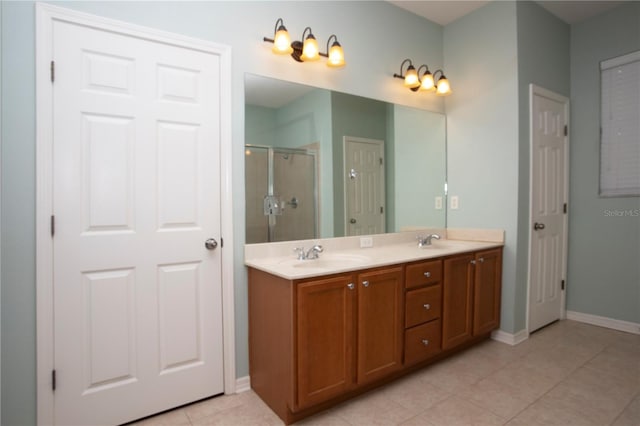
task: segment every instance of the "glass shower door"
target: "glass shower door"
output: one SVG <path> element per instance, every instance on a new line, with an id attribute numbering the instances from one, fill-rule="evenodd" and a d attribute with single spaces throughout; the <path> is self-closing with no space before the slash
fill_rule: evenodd
<path id="1" fill-rule="evenodd" d="M 247 145 L 245 151 L 246 207 L 246 243 L 254 243 L 295 240 L 316 238 L 318 234 L 317 217 L 317 185 L 316 172 L 317 168 L 315 151 L 303 149 L 276 148 L 251 145 Z"/>

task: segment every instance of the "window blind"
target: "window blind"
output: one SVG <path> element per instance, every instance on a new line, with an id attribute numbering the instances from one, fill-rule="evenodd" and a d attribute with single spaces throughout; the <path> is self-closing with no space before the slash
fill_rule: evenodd
<path id="1" fill-rule="evenodd" d="M 600 195 L 605 197 L 628 196 L 640 196 L 640 51 L 601 62 L 601 133 L 600 156 Z"/>

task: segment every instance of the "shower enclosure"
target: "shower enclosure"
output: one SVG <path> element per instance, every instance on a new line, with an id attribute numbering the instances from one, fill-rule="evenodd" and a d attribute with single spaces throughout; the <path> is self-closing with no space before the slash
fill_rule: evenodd
<path id="1" fill-rule="evenodd" d="M 315 150 L 283 148 L 255 145 L 245 145 L 246 217 L 246 243 L 257 243 L 317 238 L 318 232 L 317 217 L 318 197 L 316 173 L 317 169 L 317 158 Z"/>

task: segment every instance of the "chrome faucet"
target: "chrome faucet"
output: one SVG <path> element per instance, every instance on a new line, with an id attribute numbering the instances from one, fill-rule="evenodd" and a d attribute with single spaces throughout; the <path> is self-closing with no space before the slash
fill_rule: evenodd
<path id="1" fill-rule="evenodd" d="M 306 259 L 315 259 L 319 258 L 319 254 L 323 252 L 323 247 L 320 245 L 315 245 L 309 249 L 306 254 Z"/>
<path id="2" fill-rule="evenodd" d="M 432 239 L 440 240 L 442 238 L 437 234 L 430 234 L 426 236 L 417 236 L 418 243 L 418 247 L 422 248 L 422 247 L 431 245 L 432 243 Z"/>
<path id="3" fill-rule="evenodd" d="M 319 258 L 319 254 L 323 252 L 323 247 L 320 245 L 315 245 L 307 251 L 302 247 L 293 248 L 298 260 L 311 260 Z"/>

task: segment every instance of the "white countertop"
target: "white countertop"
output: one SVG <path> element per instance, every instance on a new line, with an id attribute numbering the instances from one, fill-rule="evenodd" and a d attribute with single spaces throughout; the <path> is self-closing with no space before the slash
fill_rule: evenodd
<path id="1" fill-rule="evenodd" d="M 280 250 L 270 250 L 255 256 L 246 256 L 245 265 L 258 269 L 283 278 L 292 280 L 378 267 L 416 261 L 503 246 L 503 241 L 475 241 L 452 239 L 433 240 L 432 245 L 419 248 L 415 239 L 408 241 L 396 241 L 367 248 L 343 248 L 324 245 L 322 241 L 312 242 L 322 244 L 324 248 L 318 259 L 306 260 L 297 260 L 290 246 L 287 255 Z M 308 243 L 299 245 L 307 249 L 312 245 Z"/>

